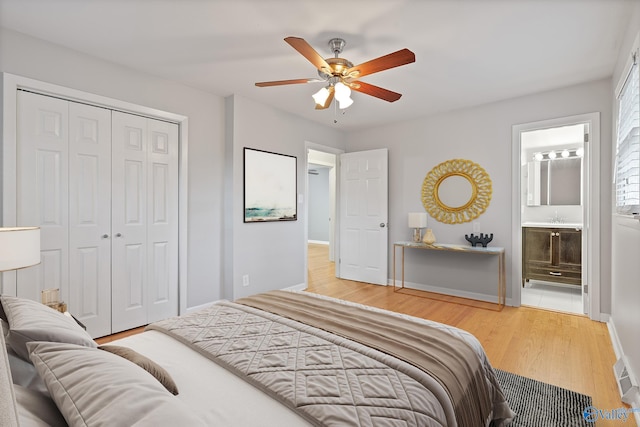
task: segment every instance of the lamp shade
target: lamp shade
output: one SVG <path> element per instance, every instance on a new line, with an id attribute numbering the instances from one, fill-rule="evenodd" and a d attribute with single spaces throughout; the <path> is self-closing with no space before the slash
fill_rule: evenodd
<path id="1" fill-rule="evenodd" d="M 340 110 L 341 109 L 349 108 L 348 107 L 353 104 L 353 100 L 350 97 L 351 93 L 351 89 L 342 82 L 338 82 L 335 86 L 335 97 L 338 101 Z"/>
<path id="2" fill-rule="evenodd" d="M 324 105 L 330 94 L 330 92 L 326 87 L 322 87 L 319 91 L 315 93 L 312 97 L 317 105 Z"/>
<path id="3" fill-rule="evenodd" d="M 416 213 L 409 213 L 408 216 L 408 222 L 409 228 L 425 228 L 427 225 L 427 214 L 424 212 L 418 212 Z"/>
<path id="4" fill-rule="evenodd" d="M 40 263 L 40 227 L 2 227 L 0 230 L 0 271 L 14 270 L 35 265 Z"/>

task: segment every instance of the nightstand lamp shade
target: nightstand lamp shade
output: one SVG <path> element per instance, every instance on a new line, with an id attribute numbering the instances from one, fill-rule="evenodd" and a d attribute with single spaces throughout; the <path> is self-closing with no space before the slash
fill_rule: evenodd
<path id="1" fill-rule="evenodd" d="M 0 271 L 5 271 L 18 269 L 32 266 L 40 263 L 40 227 L 0 227 Z"/>
<path id="2" fill-rule="evenodd" d="M 422 229 L 427 227 L 427 214 L 424 212 L 413 212 L 408 214 L 408 222 L 409 228 L 414 229 L 413 242 L 421 242 L 421 237 Z"/>

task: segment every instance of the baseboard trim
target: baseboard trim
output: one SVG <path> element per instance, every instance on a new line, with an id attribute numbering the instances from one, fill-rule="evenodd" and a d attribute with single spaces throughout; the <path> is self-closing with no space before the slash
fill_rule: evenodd
<path id="1" fill-rule="evenodd" d="M 282 289 L 285 290 L 303 291 L 307 289 L 307 285 L 304 283 L 302 283 L 300 284 L 284 288 Z"/>
<path id="2" fill-rule="evenodd" d="M 610 317 L 606 323 L 610 336 L 616 359 L 625 359 L 624 351 L 620 342 L 613 319 Z M 631 405 L 632 409 L 634 409 L 634 417 L 638 426 L 640 426 L 640 391 L 637 390 L 632 398 L 633 403 Z M 628 364 L 626 364 L 627 371 L 634 384 L 637 384 L 635 373 L 630 368 Z"/>
<path id="3" fill-rule="evenodd" d="M 436 293 L 451 296 L 475 300 L 485 302 L 496 304 L 498 303 L 498 297 L 489 295 L 457 290 L 449 288 L 445 288 L 441 287 L 409 282 L 405 281 L 405 287 L 408 288 L 423 291 Z M 512 302 L 511 298 L 506 298 L 505 305 L 512 306 Z M 389 280 L 386 286 L 393 286 L 393 280 Z"/>
<path id="4" fill-rule="evenodd" d="M 312 240 L 308 240 L 308 243 L 313 244 L 329 245 L 331 243 L 328 241 Z"/>
<path id="5" fill-rule="evenodd" d="M 206 308 L 210 306 L 217 301 L 214 301 L 212 302 L 191 307 L 187 307 L 185 313 L 186 314 L 202 309 Z"/>

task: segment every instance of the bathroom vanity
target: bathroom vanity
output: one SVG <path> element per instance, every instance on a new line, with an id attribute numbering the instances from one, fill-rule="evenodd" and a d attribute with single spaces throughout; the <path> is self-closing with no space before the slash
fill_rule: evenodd
<path id="1" fill-rule="evenodd" d="M 582 256 L 582 224 L 574 224 L 530 223 L 524 223 L 522 230 L 523 234 L 522 239 L 523 246 L 522 251 L 522 275 L 523 285 L 531 279 L 581 286 Z"/>

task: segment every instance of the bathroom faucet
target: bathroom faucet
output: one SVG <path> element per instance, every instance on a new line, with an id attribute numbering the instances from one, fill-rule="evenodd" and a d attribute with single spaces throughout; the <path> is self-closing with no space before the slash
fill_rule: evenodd
<path id="1" fill-rule="evenodd" d="M 560 224 L 564 223 L 565 219 L 562 217 L 558 215 L 557 211 L 555 211 L 555 215 L 550 219 L 551 223 L 556 224 Z"/>

